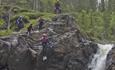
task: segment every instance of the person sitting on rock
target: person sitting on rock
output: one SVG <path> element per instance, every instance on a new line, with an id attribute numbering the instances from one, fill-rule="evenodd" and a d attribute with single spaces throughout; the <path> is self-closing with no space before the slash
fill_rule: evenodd
<path id="1" fill-rule="evenodd" d="M 42 29 L 44 24 L 45 24 L 44 19 L 41 17 L 39 17 L 38 23 L 39 21 L 38 27 L 39 25 L 39 30 L 41 30 Z"/>
<path id="2" fill-rule="evenodd" d="M 55 7 L 54 10 L 55 14 L 57 14 L 61 13 L 61 8 L 59 0 L 57 0 L 54 6 Z"/>
<path id="3" fill-rule="evenodd" d="M 43 48 L 43 61 L 47 60 L 46 52 L 47 46 L 48 48 L 48 41 L 49 43 L 47 34 L 44 33 L 41 39 L 42 44 Z"/>
<path id="4" fill-rule="evenodd" d="M 19 30 L 24 27 L 23 22 L 22 24 L 23 20 L 22 22 L 23 17 L 21 16 L 19 16 L 16 21 L 16 24 Z"/>
<path id="5" fill-rule="evenodd" d="M 27 34 L 30 35 L 33 30 L 33 25 L 31 23 L 27 29 Z"/>

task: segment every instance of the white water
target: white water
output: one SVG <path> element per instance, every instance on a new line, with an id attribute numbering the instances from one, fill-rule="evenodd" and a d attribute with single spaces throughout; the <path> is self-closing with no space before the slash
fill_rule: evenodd
<path id="1" fill-rule="evenodd" d="M 97 5 L 98 7 L 101 2 L 101 0 L 97 0 Z"/>
<path id="2" fill-rule="evenodd" d="M 101 3 L 101 0 L 97 0 L 97 5 L 96 3 L 97 12 L 99 9 L 99 7 Z"/>
<path id="3" fill-rule="evenodd" d="M 99 10 L 100 5 L 101 6 L 102 1 L 100 0 L 96 0 L 97 2 L 96 6 L 97 10 L 98 12 Z M 108 7 L 108 1 L 110 0 L 104 0 L 106 10 Z"/>
<path id="4" fill-rule="evenodd" d="M 97 53 L 95 54 L 93 59 L 92 60 L 91 64 L 89 65 L 89 69 L 94 70 L 104 70 L 105 68 L 105 66 L 107 55 L 112 48 L 114 46 L 112 44 L 102 45 L 103 44 L 98 44 L 99 49 Z"/>

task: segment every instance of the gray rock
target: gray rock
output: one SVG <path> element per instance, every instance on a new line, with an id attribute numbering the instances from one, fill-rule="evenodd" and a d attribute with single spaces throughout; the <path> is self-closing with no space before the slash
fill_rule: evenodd
<path id="1" fill-rule="evenodd" d="M 60 15 L 52 19 L 56 19 L 58 20 L 48 22 L 48 23 L 45 28 L 37 33 L 37 32 L 32 34 L 31 36 L 23 35 L 10 36 L 8 37 L 0 38 L 0 64 L 3 65 L 8 64 L 8 66 L 9 70 L 86 70 L 88 66 L 88 62 L 90 62 L 90 57 L 93 56 L 94 52 L 95 54 L 97 50 L 97 46 L 95 43 L 91 42 L 90 43 L 88 42 L 90 39 L 82 33 L 81 34 L 80 29 L 75 26 L 75 22 L 72 16 L 66 15 Z M 47 54 L 47 61 L 44 61 L 43 63 L 42 56 L 43 54 L 40 41 L 39 40 L 44 32 L 47 32 L 49 36 L 50 41 L 51 41 L 49 45 L 51 46 L 46 50 Z M 84 45 L 83 45 L 84 43 L 80 40 L 82 39 L 87 40 L 88 44 Z"/>
<path id="2" fill-rule="evenodd" d="M 106 68 L 105 70 L 115 70 L 115 47 L 113 47 L 113 48 L 109 53 L 107 57 Z"/>

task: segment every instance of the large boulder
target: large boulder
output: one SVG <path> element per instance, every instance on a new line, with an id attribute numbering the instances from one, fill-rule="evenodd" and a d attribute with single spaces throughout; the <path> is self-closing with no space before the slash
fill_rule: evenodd
<path id="1" fill-rule="evenodd" d="M 0 62 L 1 66 L 4 66 L 10 70 L 87 70 L 88 64 L 91 60 L 91 57 L 96 53 L 97 49 L 97 44 L 93 43 L 95 42 L 90 41 L 90 38 L 79 30 L 81 29 L 76 26 L 76 25 L 73 17 L 68 15 L 60 15 L 55 17 L 54 16 L 53 21 L 48 21 L 44 29 L 39 32 L 36 32 L 29 36 L 21 34 L 22 35 L 13 35 L 6 37 L 1 37 L 0 40 Z M 50 39 L 49 45 L 50 47 L 46 50 L 47 52 L 47 61 L 43 61 L 43 56 L 42 48 L 41 44 L 39 40 L 44 32 L 47 32 L 49 36 L 49 41 Z"/>

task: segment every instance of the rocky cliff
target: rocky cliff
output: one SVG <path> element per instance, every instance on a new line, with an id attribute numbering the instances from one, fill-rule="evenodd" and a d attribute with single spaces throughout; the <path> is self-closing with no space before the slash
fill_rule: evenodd
<path id="1" fill-rule="evenodd" d="M 106 70 L 115 70 L 115 44 L 113 48 L 109 53 L 107 59 L 106 66 Z"/>
<path id="2" fill-rule="evenodd" d="M 88 64 L 93 56 L 93 54 L 97 52 L 97 45 L 93 42 L 91 40 L 87 35 L 81 32 L 79 27 L 72 16 L 66 15 L 60 15 L 55 17 L 54 18 L 53 16 L 52 21 L 47 21 L 45 25 L 43 26 L 45 27 L 44 29 L 40 31 L 36 31 L 30 36 L 28 36 L 24 34 L 14 34 L 7 37 L 1 37 L 0 40 L 0 70 L 7 70 L 5 69 L 14 70 L 88 70 Z M 50 47 L 46 50 L 47 54 L 46 56 L 48 57 L 47 61 L 43 61 L 42 58 L 42 48 L 41 44 L 39 40 L 41 36 L 43 33 L 47 33 L 49 37 L 50 42 L 49 45 Z"/>

